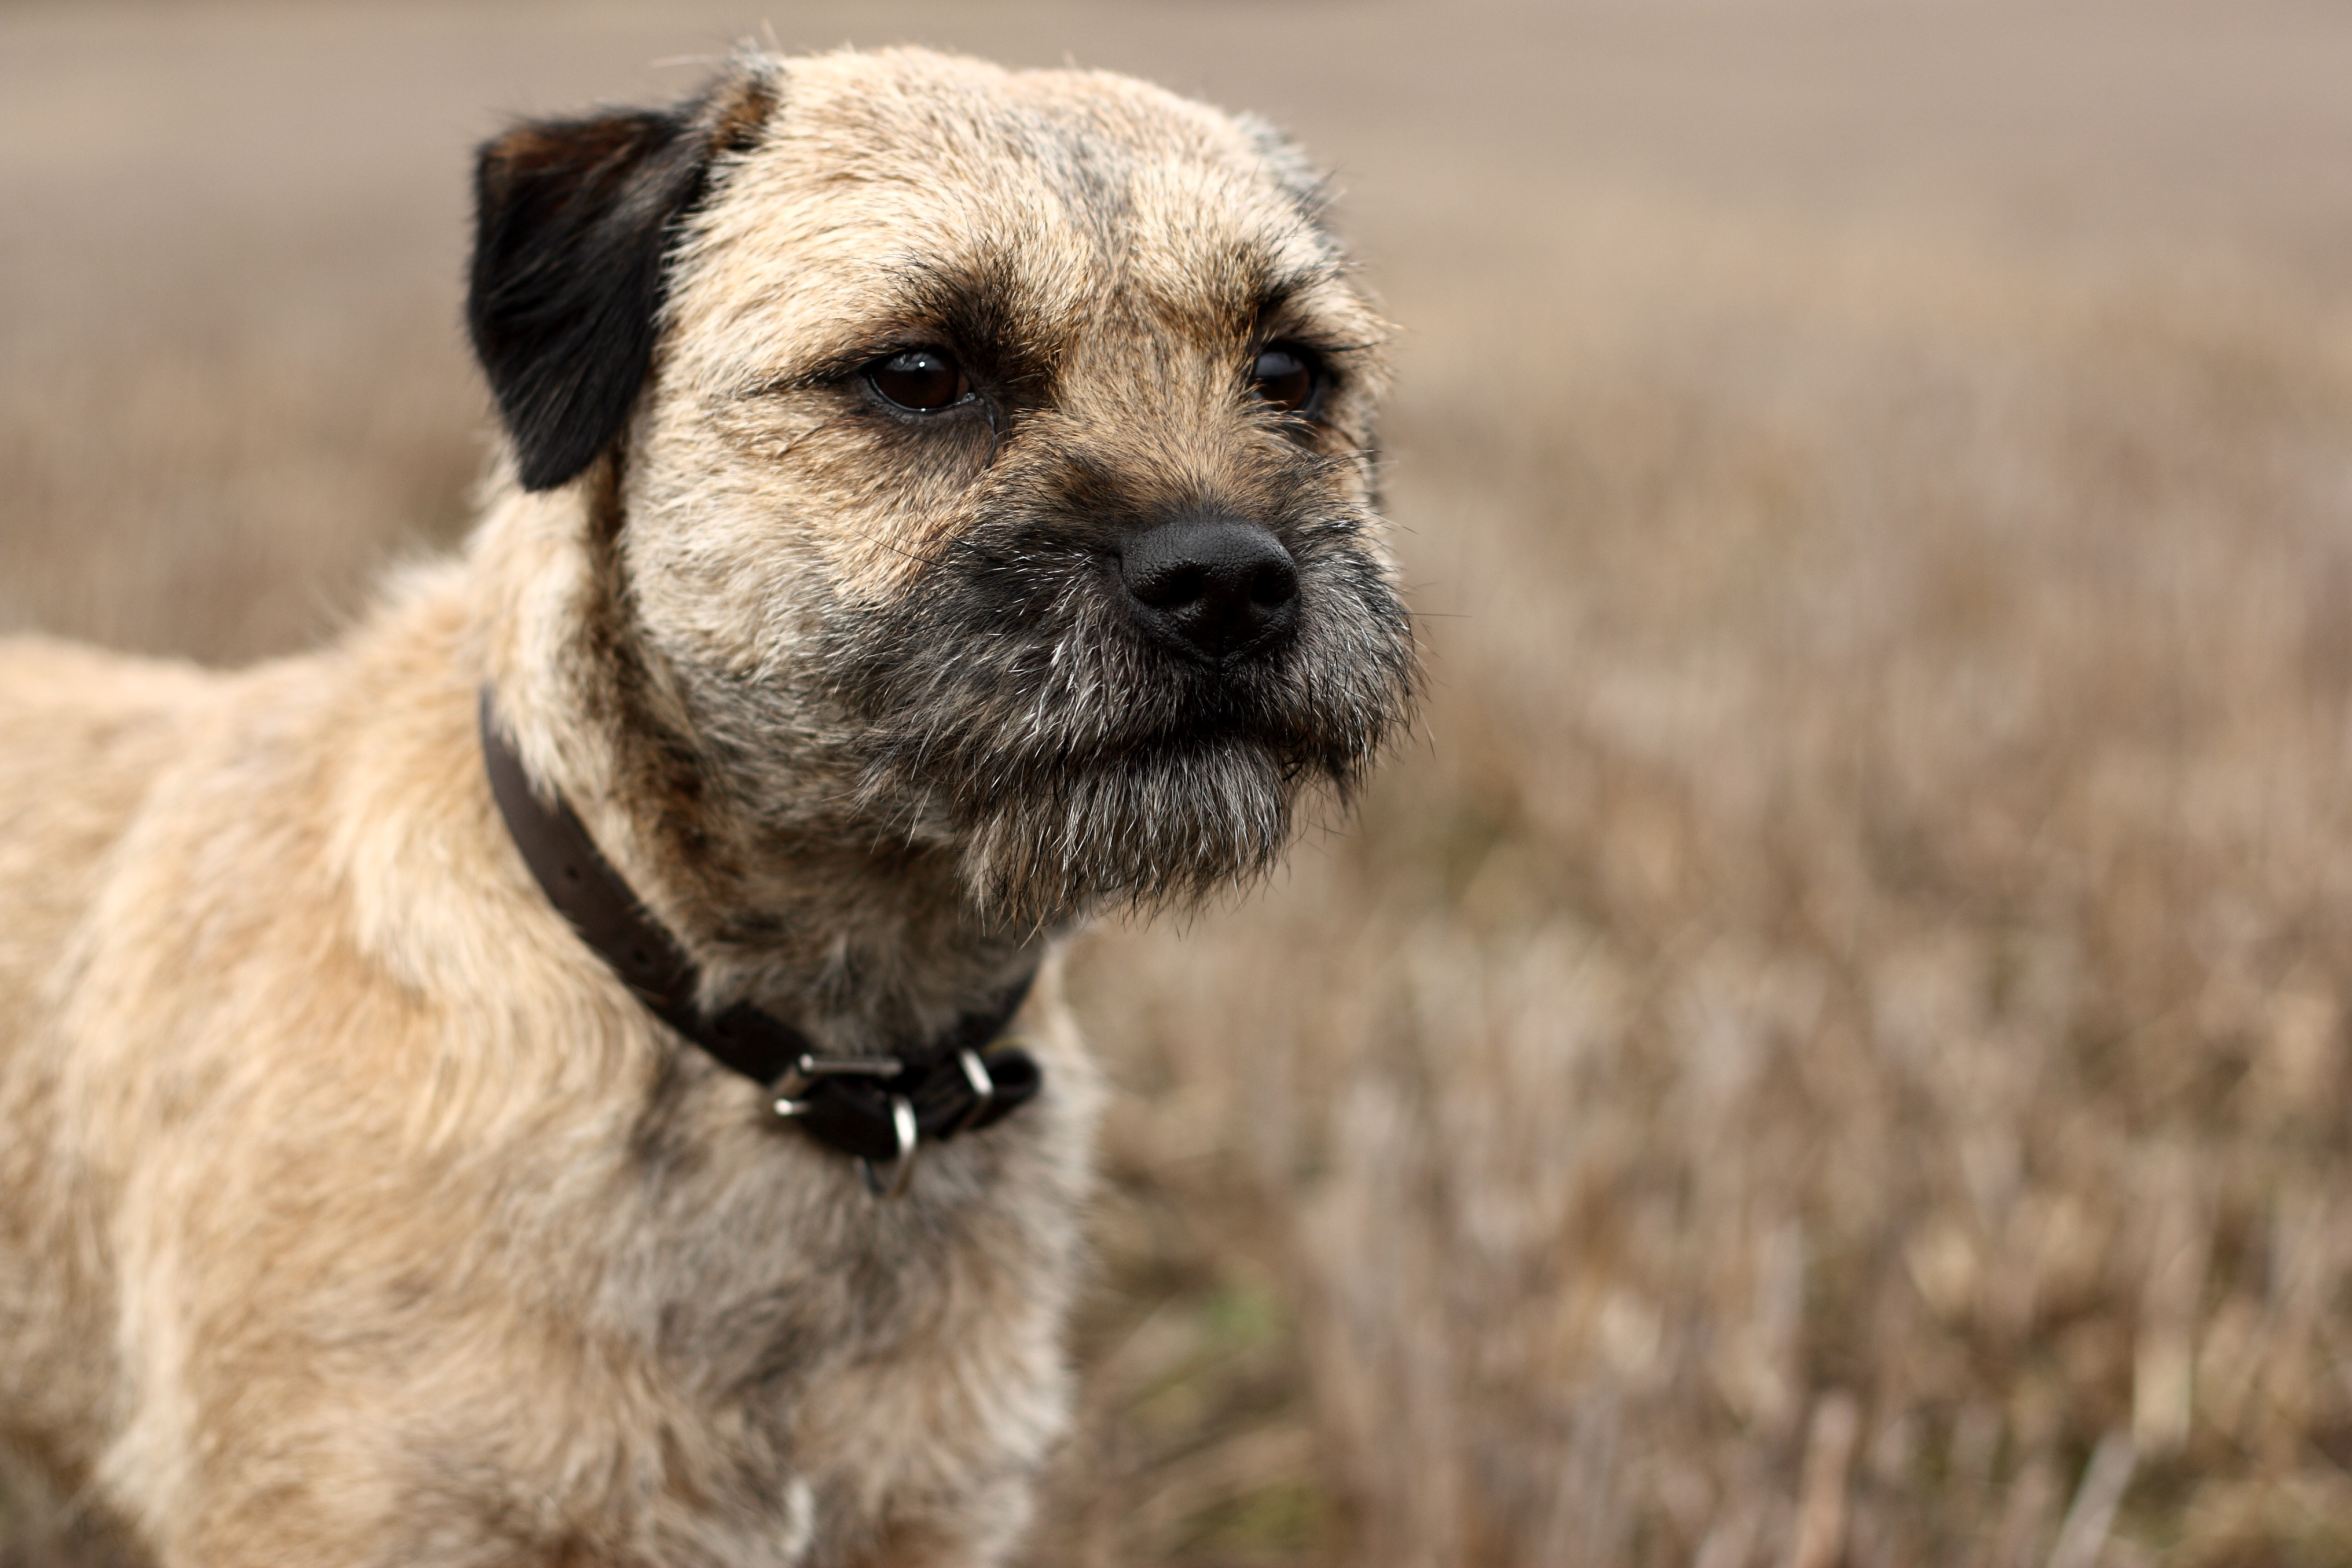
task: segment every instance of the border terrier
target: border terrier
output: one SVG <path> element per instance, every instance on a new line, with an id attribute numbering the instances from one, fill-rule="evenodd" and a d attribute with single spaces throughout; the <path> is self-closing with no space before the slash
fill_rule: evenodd
<path id="1" fill-rule="evenodd" d="M 480 524 L 457 559 L 411 571 L 326 652 L 221 674 L 25 639 L 0 652 L 0 1436 L 137 1555 L 167 1564 L 992 1564 L 1018 1542 L 1034 1471 L 1064 1427 L 1069 1374 L 1060 1344 L 1099 1087 L 1056 993 L 1055 944 L 1090 914 L 1185 905 L 1266 872 L 1304 813 L 1343 799 L 1410 713 L 1414 654 L 1378 517 L 1371 425 L 1385 327 L 1350 279 L 1308 165 L 1273 131 L 1123 78 L 894 51 L 737 61 L 682 106 L 520 124 L 480 149 L 467 324 L 503 427 Z"/>

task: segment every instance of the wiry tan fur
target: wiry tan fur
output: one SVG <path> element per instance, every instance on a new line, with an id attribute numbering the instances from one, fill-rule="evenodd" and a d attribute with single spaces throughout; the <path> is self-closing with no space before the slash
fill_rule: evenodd
<path id="1" fill-rule="evenodd" d="M 678 239 L 654 365 L 623 434 L 574 481 L 530 494 L 503 470 L 463 558 L 410 574 L 336 647 L 228 674 L 29 641 L 0 645 L 0 1432 L 86 1511 L 164 1564 L 999 1563 L 1024 1525 L 1029 1475 L 1062 1429 L 1067 1376 L 1059 1346 L 1098 1089 L 1047 969 L 1017 1022 L 1045 1068 L 1045 1093 L 995 1127 L 926 1151 L 905 1198 L 877 1203 L 846 1158 L 775 1123 L 761 1094 L 659 1026 L 549 905 L 509 842 L 484 782 L 474 726 L 485 684 L 534 779 L 571 801 L 620 872 L 701 960 L 714 1000 L 749 997 L 844 1053 L 940 1029 L 1024 970 L 1089 908 L 1183 898 L 1263 869 L 1299 789 L 1349 780 L 1402 711 L 1407 654 L 1371 514 L 1369 425 L 1381 326 L 1346 281 L 1295 155 L 1263 130 L 1126 79 L 895 53 L 742 64 L 719 91 L 755 120 Z M 1232 737 L 1148 774 L 1119 748 L 1159 698 L 1147 660 L 1089 637 L 1086 606 L 990 685 L 909 686 L 898 664 L 954 550 L 1073 490 L 1093 497 L 1281 509 L 1309 615 L 1280 756 Z M 960 266 L 991 277 L 1045 390 L 1004 429 L 924 444 L 845 413 L 844 378 L 813 373 L 907 332 L 920 279 Z M 1238 395 L 1255 278 L 1289 278 L 1277 328 L 1332 343 L 1344 369 L 1315 431 L 1284 430 Z M 979 645 L 928 649 L 944 671 L 989 656 Z"/>

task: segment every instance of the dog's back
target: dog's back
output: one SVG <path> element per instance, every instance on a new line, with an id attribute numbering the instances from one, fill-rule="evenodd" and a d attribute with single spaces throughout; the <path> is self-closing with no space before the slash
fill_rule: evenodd
<path id="1" fill-rule="evenodd" d="M 106 853 L 147 794 L 154 778 L 182 748 L 184 736 L 209 713 L 217 679 L 185 664 L 135 659 L 38 637 L 0 641 L 0 900 L 11 908 L 10 919 L 0 925 L 0 1054 L 12 1050 L 100 876 Z"/>
<path id="2" fill-rule="evenodd" d="M 10 1130 L 0 1141 L 0 1437 L 61 1431 L 84 1425 L 72 1416 L 103 1396 L 111 1377 L 93 1358 L 106 1341 L 87 1333 L 101 1285 L 71 1216 L 47 1206 L 62 1190 L 37 1169 L 51 1146 L 25 1134 L 48 1124 L 56 1062 L 44 1050 L 75 950 L 115 848 L 163 773 L 220 711 L 221 678 L 176 663 L 135 659 L 37 637 L 0 641 L 0 904 L 9 914 L 0 924 L 0 1125 Z M 68 1453 L 68 1464 L 78 1469 L 95 1456 Z"/>

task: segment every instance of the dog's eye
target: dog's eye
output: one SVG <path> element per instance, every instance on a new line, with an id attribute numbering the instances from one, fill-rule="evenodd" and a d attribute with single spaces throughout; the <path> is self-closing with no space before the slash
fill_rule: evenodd
<path id="1" fill-rule="evenodd" d="M 1260 351 L 1254 364 L 1252 391 L 1258 398 L 1286 414 L 1302 414 L 1309 410 L 1322 390 L 1325 378 L 1318 364 L 1302 350 L 1274 345 Z"/>
<path id="2" fill-rule="evenodd" d="M 966 396 L 968 390 L 961 370 L 952 357 L 940 350 L 925 349 L 903 351 L 877 361 L 866 370 L 866 380 L 884 399 L 902 408 L 916 412 L 931 412 L 948 407 Z"/>

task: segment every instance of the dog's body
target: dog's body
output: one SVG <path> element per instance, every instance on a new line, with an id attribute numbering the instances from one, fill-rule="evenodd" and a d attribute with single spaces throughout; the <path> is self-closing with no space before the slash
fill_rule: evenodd
<path id="1" fill-rule="evenodd" d="M 336 649 L 226 676 L 26 641 L 0 649 L 0 1437 L 166 1564 L 996 1563 L 1012 1545 L 1066 1403 L 1059 1343 L 1097 1088 L 1055 992 L 1051 940 L 1091 908 L 1187 899 L 1264 870 L 1286 839 L 1298 790 L 1351 781 L 1404 714 L 1411 645 L 1376 539 L 1368 457 L 1379 324 L 1347 285 L 1294 155 L 1263 131 L 1118 78 L 994 68 L 904 51 L 743 65 L 681 110 L 522 127 L 485 149 L 471 324 L 511 440 L 483 523 L 461 560 L 415 573 Z M 766 1094 L 667 1029 L 548 902 L 490 799 L 477 727 L 484 694 L 540 793 L 569 803 L 620 875 L 698 963 L 709 1005 L 751 1000 L 842 1057 L 917 1051 L 1047 961 L 1016 1022 L 1045 1087 L 1004 1120 L 921 1151 L 904 1197 L 877 1198 L 857 1163 L 778 1119 Z"/>

